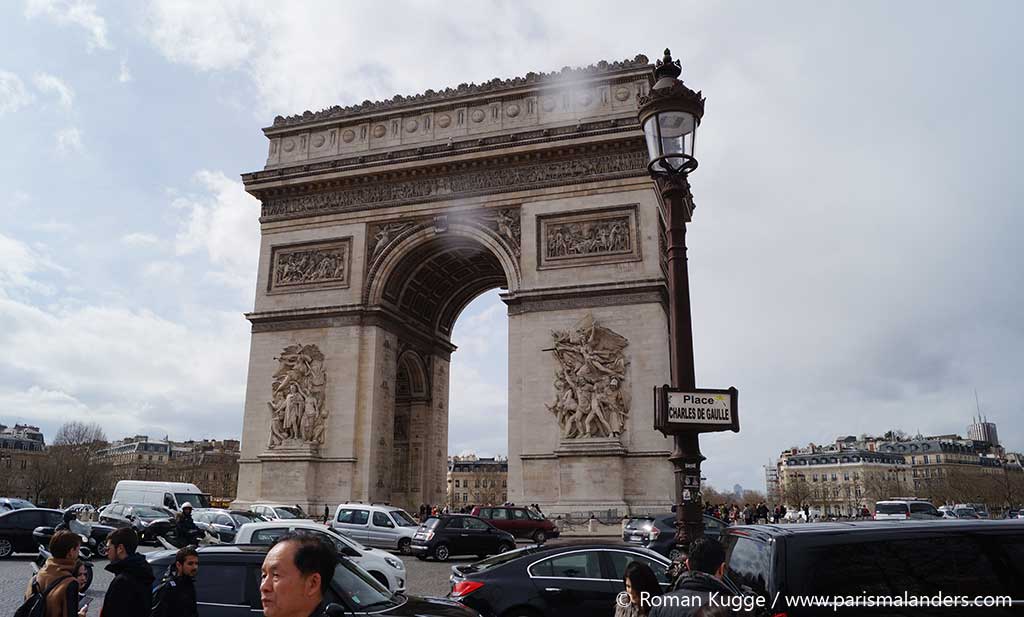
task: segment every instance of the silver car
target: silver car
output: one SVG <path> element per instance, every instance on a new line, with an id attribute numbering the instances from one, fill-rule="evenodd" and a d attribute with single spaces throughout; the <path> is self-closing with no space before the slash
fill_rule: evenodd
<path id="1" fill-rule="evenodd" d="M 358 542 L 368 546 L 399 551 L 403 554 L 411 554 L 411 541 L 419 525 L 409 514 L 400 508 L 379 504 L 348 503 L 339 505 L 330 524 L 331 528 L 352 538 Z"/>

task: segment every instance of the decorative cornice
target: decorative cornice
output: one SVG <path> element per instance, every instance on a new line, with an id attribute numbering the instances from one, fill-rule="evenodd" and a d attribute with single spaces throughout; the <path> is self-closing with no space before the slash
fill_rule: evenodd
<path id="1" fill-rule="evenodd" d="M 658 281 L 651 284 L 625 288 L 617 287 L 597 287 L 593 288 L 583 287 L 557 289 L 535 295 L 503 295 L 502 299 L 508 306 L 508 312 L 510 316 L 538 311 L 573 310 L 643 304 L 658 304 L 665 308 L 668 303 L 668 292 L 664 281 Z"/>
<path id="2" fill-rule="evenodd" d="M 440 166 L 430 169 L 407 170 L 373 177 L 345 178 L 318 184 L 324 192 L 291 196 L 274 197 L 269 189 L 259 195 L 263 201 L 261 223 L 415 203 L 422 203 L 589 182 L 643 176 L 647 174 L 647 153 L 640 139 L 624 142 L 587 145 L 578 149 L 524 155 L 518 154 Z"/>
<path id="3" fill-rule="evenodd" d="M 495 78 L 481 84 L 461 84 L 455 88 L 447 88 L 440 91 L 428 90 L 423 93 L 411 96 L 398 95 L 383 101 L 371 101 L 367 100 L 360 104 L 342 107 L 337 105 L 317 112 L 307 111 L 301 114 L 286 117 L 276 116 L 271 129 L 301 125 L 321 121 L 354 117 L 362 114 L 403 109 L 420 104 L 450 101 L 460 98 L 526 86 L 558 83 L 639 68 L 650 68 L 649 59 L 641 54 L 631 59 L 613 62 L 602 61 L 586 67 L 571 68 L 567 66 L 558 71 L 547 73 L 529 73 L 525 76 L 506 79 Z"/>

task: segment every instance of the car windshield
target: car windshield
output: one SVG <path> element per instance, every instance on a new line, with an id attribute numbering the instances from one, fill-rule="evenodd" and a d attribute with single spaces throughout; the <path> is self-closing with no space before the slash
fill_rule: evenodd
<path id="1" fill-rule="evenodd" d="M 651 525 L 654 522 L 650 519 L 642 518 L 636 518 L 628 520 L 626 527 L 628 529 L 636 529 Z"/>
<path id="2" fill-rule="evenodd" d="M 183 503 L 187 502 L 195 508 L 209 508 L 211 507 L 209 499 L 207 495 L 192 493 L 175 493 L 175 498 L 180 507 Z"/>
<path id="3" fill-rule="evenodd" d="M 465 573 L 474 572 L 474 573 L 492 569 L 524 556 L 544 549 L 538 546 L 530 546 L 491 556 L 464 566 L 460 566 L 460 570 Z"/>
<path id="4" fill-rule="evenodd" d="M 439 518 L 431 517 L 422 523 L 422 527 L 428 529 L 433 529 L 437 527 L 441 522 Z"/>
<path id="5" fill-rule="evenodd" d="M 174 517 L 174 514 L 169 510 L 161 507 L 142 505 L 132 506 L 132 514 L 142 519 L 146 520 L 162 518 Z"/>
<path id="6" fill-rule="evenodd" d="M 261 522 L 265 520 L 264 518 L 253 513 L 243 513 L 231 512 L 230 516 L 236 524 L 240 526 L 244 524 L 255 522 Z"/>
<path id="7" fill-rule="evenodd" d="M 390 514 L 400 526 L 407 527 L 417 527 L 418 525 L 414 519 L 409 514 L 403 510 L 393 510 Z"/>
<path id="8" fill-rule="evenodd" d="M 545 520 L 545 517 L 538 513 L 532 510 L 527 509 L 527 512 L 530 518 L 534 520 L 538 520 L 541 521 Z"/>
<path id="9" fill-rule="evenodd" d="M 368 573 L 357 566 L 346 560 L 342 560 L 336 568 L 332 581 L 332 588 L 344 602 L 357 612 L 362 612 L 370 607 L 379 608 L 387 608 L 396 606 L 402 602 L 394 596 Z"/>
<path id="10" fill-rule="evenodd" d="M 300 513 L 296 508 L 283 506 L 277 506 L 272 508 L 280 519 L 296 519 L 301 518 Z"/>
<path id="11" fill-rule="evenodd" d="M 883 514 L 905 514 L 908 510 L 908 505 L 901 503 L 876 503 L 876 513 Z"/>

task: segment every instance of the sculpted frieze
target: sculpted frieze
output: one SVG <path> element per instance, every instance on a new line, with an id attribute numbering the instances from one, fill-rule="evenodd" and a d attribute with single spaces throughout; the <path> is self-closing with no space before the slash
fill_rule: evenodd
<path id="1" fill-rule="evenodd" d="M 264 219 L 273 220 L 390 205 L 456 198 L 475 194 L 528 189 L 597 179 L 622 174 L 646 174 L 647 155 L 644 150 L 630 150 L 616 153 L 577 157 L 569 160 L 558 160 L 517 166 L 507 166 L 422 178 L 374 183 L 338 191 L 264 200 L 262 211 Z"/>
<path id="2" fill-rule="evenodd" d="M 632 206 L 539 217 L 538 258 L 539 268 L 561 267 L 640 260 L 637 227 L 637 208 Z"/>
<path id="3" fill-rule="evenodd" d="M 351 241 L 347 239 L 309 244 L 274 247 L 272 255 L 272 270 L 269 291 L 283 291 L 304 288 L 348 286 Z"/>
<path id="4" fill-rule="evenodd" d="M 589 312 L 572 330 L 552 331 L 554 346 L 546 351 L 553 351 L 559 366 L 554 379 L 555 401 L 547 406 L 557 419 L 563 439 L 594 438 L 618 438 L 626 429 L 630 406 L 626 374 L 629 361 L 624 352 L 629 343 L 626 338 L 597 323 Z"/>
<path id="5" fill-rule="evenodd" d="M 271 428 L 268 449 L 287 448 L 298 448 L 315 449 L 325 442 L 327 418 L 329 414 L 325 405 L 327 373 L 324 367 L 324 356 L 316 345 L 289 345 L 276 359 L 280 364 L 273 376 L 272 399 L 267 404 L 271 412 Z"/>

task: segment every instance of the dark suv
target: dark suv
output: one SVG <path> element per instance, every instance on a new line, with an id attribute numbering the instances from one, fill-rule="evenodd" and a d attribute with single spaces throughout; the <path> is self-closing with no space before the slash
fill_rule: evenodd
<path id="1" fill-rule="evenodd" d="M 675 513 L 666 513 L 647 517 L 638 517 L 630 519 L 627 523 L 622 535 L 624 543 L 640 544 L 674 561 L 678 554 L 675 544 L 675 538 L 676 530 L 675 525 L 676 517 Z M 703 518 L 704 524 L 704 535 L 718 540 L 722 529 L 728 527 L 727 523 L 709 515 L 704 514 Z"/>
<path id="2" fill-rule="evenodd" d="M 509 533 L 498 529 L 489 523 L 475 516 L 460 514 L 448 514 L 426 519 L 415 532 L 410 549 L 421 560 L 431 556 L 440 561 L 445 561 L 452 555 L 476 555 L 480 557 L 506 552 L 515 548 L 515 538 Z"/>
<path id="3" fill-rule="evenodd" d="M 260 597 L 261 567 L 269 547 L 265 545 L 212 545 L 198 548 L 200 567 L 195 583 L 196 597 L 199 617 L 227 617 L 264 615 Z M 458 603 L 440 598 L 421 598 L 391 593 L 366 572 L 348 560 L 343 558 L 336 569 L 325 598 L 326 602 L 339 604 L 346 608 L 345 614 L 371 614 L 384 616 L 479 617 L 476 612 Z M 176 559 L 174 550 L 148 553 L 146 557 L 158 581 Z"/>
<path id="4" fill-rule="evenodd" d="M 728 527 L 720 536 L 726 551 L 726 580 L 748 596 L 761 597 L 766 609 L 760 614 L 796 617 L 811 615 L 983 615 L 991 617 L 1024 613 L 1024 521 L 944 521 L 938 523 L 912 520 L 887 522 L 813 523 L 798 525 L 765 525 Z M 831 606 L 808 608 L 787 600 L 787 596 L 805 598 L 813 597 L 873 598 L 935 597 L 942 596 L 1010 596 L 1013 606 L 993 607 L 926 609 L 915 607 L 841 606 L 835 612 Z"/>
<path id="5" fill-rule="evenodd" d="M 497 528 L 510 533 L 517 538 L 527 538 L 538 544 L 543 544 L 546 539 L 559 537 L 560 532 L 552 522 L 533 510 L 523 507 L 484 507 L 478 506 L 473 508 L 472 514 L 485 520 Z"/>

